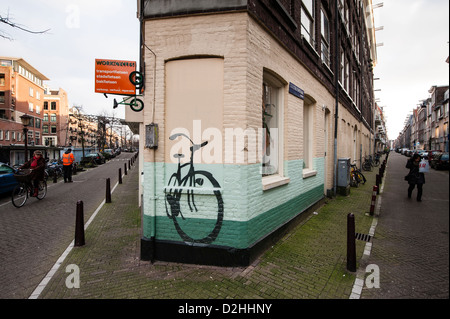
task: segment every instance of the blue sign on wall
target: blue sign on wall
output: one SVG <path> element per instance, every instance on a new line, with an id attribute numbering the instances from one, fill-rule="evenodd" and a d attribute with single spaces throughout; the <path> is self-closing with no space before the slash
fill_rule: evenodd
<path id="1" fill-rule="evenodd" d="M 304 91 L 292 83 L 289 83 L 289 93 L 292 94 L 297 97 L 303 100 L 304 100 Z"/>

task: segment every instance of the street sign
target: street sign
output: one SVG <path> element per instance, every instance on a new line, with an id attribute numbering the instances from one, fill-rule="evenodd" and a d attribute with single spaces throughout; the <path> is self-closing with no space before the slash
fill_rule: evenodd
<path id="1" fill-rule="evenodd" d="M 130 74 L 136 71 L 136 61 L 109 60 L 101 59 L 95 59 L 95 92 L 105 94 L 132 95 L 136 95 L 136 86 L 130 80 Z"/>

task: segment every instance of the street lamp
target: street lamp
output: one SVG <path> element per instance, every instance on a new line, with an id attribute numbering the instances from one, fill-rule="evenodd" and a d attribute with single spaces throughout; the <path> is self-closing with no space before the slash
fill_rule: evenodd
<path id="1" fill-rule="evenodd" d="M 23 129 L 25 140 L 24 138 L 25 162 L 29 161 L 28 160 L 28 127 L 30 124 L 31 120 L 31 116 L 25 114 L 21 116 L 20 117 L 20 118 L 24 127 Z"/>

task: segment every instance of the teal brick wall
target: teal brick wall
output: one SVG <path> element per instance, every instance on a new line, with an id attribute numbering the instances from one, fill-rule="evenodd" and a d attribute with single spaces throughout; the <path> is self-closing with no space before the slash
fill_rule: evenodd
<path id="1" fill-rule="evenodd" d="M 259 165 L 195 165 L 196 170 L 208 171 L 220 185 L 220 196 L 223 201 L 223 219 L 218 228 L 218 200 L 205 176 L 199 176 L 206 180 L 202 188 L 194 191 L 195 201 L 198 211 L 190 210 L 187 192 L 187 187 L 180 199 L 180 209 L 184 218 L 178 215 L 174 224 L 171 207 L 166 200 L 170 177 L 176 170 L 176 164 L 150 163 L 144 163 L 144 206 L 143 235 L 147 238 L 154 237 L 158 240 L 184 241 L 176 227 L 181 227 L 183 233 L 195 240 L 206 238 L 213 232 L 218 230 L 217 237 L 206 243 L 217 245 L 244 249 L 251 246 L 324 197 L 324 163 L 323 159 L 314 159 L 314 168 L 318 174 L 304 179 L 302 174 L 303 160 L 284 162 L 284 176 L 290 178 L 290 183 L 263 192 Z"/>

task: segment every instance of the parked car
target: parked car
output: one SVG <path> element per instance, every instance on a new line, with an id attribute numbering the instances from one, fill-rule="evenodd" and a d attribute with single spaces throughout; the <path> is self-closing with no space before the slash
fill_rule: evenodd
<path id="1" fill-rule="evenodd" d="M 96 164 L 102 164 L 106 162 L 106 160 L 104 156 L 101 153 L 97 152 L 95 153 L 91 153 L 86 155 L 87 158 L 93 158 Z"/>
<path id="2" fill-rule="evenodd" d="M 115 157 L 116 156 L 115 152 L 111 149 L 105 149 L 103 152 L 103 154 L 106 159 L 110 159 Z"/>
<path id="3" fill-rule="evenodd" d="M 440 150 L 429 150 L 428 153 L 428 159 L 431 167 L 431 161 L 433 158 L 434 154 L 443 152 Z"/>
<path id="4" fill-rule="evenodd" d="M 14 188 L 18 183 L 14 177 L 14 175 L 15 169 L 12 167 L 4 163 L 0 163 L 0 194 L 6 193 L 12 191 Z"/>
<path id="5" fill-rule="evenodd" d="M 437 169 L 449 169 L 449 153 L 447 153 L 437 152 L 433 154 L 433 157 L 430 164 L 431 167 Z"/>

